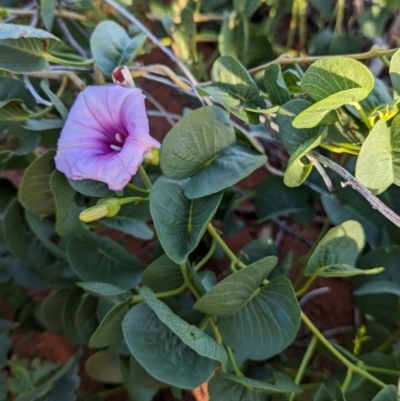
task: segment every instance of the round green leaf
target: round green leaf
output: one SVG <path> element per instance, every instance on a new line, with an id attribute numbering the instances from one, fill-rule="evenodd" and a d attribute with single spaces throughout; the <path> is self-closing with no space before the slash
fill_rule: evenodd
<path id="1" fill-rule="evenodd" d="M 122 325 L 125 340 L 132 354 L 137 360 L 152 376 L 161 381 L 182 388 L 195 388 L 209 379 L 219 364 L 227 362 L 227 355 L 224 348 L 197 327 L 189 324 L 171 311 L 166 305 L 155 297 L 151 290 L 143 286 L 140 293 L 145 302 L 134 306 L 126 316 Z"/>
<path id="2" fill-rule="evenodd" d="M 355 60 L 339 56 L 320 59 L 310 66 L 302 78 L 302 88 L 317 102 L 299 114 L 293 121 L 293 126 L 297 128 L 309 128 L 314 127 L 320 123 L 332 111 L 346 104 L 353 104 L 365 99 L 372 90 L 374 86 L 374 80 L 373 76 L 366 66 Z"/>
<path id="3" fill-rule="evenodd" d="M 277 260 L 277 256 L 268 256 L 225 278 L 217 284 L 194 304 L 194 308 L 208 314 L 222 317 L 231 315 L 237 313 L 259 289 L 262 282 L 276 266 Z M 230 297 L 229 294 L 235 294 L 235 297 Z"/>
<path id="4" fill-rule="evenodd" d="M 54 160 L 55 151 L 52 150 L 47 152 L 31 164 L 26 170 L 19 191 L 19 200 L 23 207 L 32 212 L 38 214 L 52 215 L 55 212 L 56 208 L 50 185 L 50 177 L 54 170 Z"/>
<path id="5" fill-rule="evenodd" d="M 142 33 L 131 39 L 126 32 L 120 25 L 113 21 L 101 21 L 96 27 L 90 39 L 90 46 L 95 61 L 100 70 L 104 75 L 109 76 L 116 67 L 129 64 L 139 52 L 143 46 L 146 39 L 146 35 Z"/>
<path id="6" fill-rule="evenodd" d="M 181 180 L 192 176 L 212 162 L 224 149 L 236 143 L 234 130 L 226 113 L 220 108 L 216 106 L 205 106 L 191 112 L 180 120 L 168 133 L 165 138 L 161 150 L 160 161 L 161 169 L 167 177 L 177 180 Z"/>
<path id="7" fill-rule="evenodd" d="M 366 66 L 356 60 L 340 56 L 321 58 L 315 62 L 308 68 L 303 77 L 301 84 L 302 88 L 317 102 L 332 95 L 347 91 L 352 89 L 354 98 L 353 102 L 357 102 L 365 98 L 372 91 L 374 84 L 374 79 L 372 74 Z"/>
<path id="8" fill-rule="evenodd" d="M 184 191 L 188 181 L 174 181 L 162 175 L 155 183 L 152 188 L 150 194 L 150 210 L 159 239 L 166 253 L 174 262 L 179 264 L 185 262 L 189 254 L 196 248 L 208 225 L 215 213 L 222 198 L 222 192 L 198 199 L 187 199 L 184 194 Z"/>
<path id="9" fill-rule="evenodd" d="M 268 358 L 280 352 L 294 340 L 300 324 L 300 313 L 298 303 L 291 284 L 287 278 L 282 276 L 275 278 L 266 285 L 259 287 L 263 280 L 275 266 L 277 260 L 276 256 L 269 256 L 226 278 L 216 285 L 195 303 L 194 308 L 209 314 L 218 316 L 218 327 L 225 342 L 232 347 L 234 351 L 251 359 L 258 360 Z"/>
<path id="10" fill-rule="evenodd" d="M 125 248 L 108 238 L 99 236 L 87 230 L 81 230 L 78 237 L 71 240 L 68 246 L 68 256 L 72 266 L 76 273 L 85 281 L 99 281 L 116 285 L 125 289 L 130 289 L 140 282 L 144 264 L 139 260 L 128 252 Z"/>

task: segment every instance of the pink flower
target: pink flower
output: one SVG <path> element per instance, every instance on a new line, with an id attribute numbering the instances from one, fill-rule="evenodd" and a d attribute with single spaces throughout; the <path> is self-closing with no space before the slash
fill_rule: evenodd
<path id="1" fill-rule="evenodd" d="M 149 135 L 149 128 L 144 101 L 144 96 L 139 88 L 127 88 L 116 85 L 108 85 L 106 86 L 90 86 L 80 93 L 71 109 L 58 141 L 58 149 L 55 158 L 56 168 L 70 178 L 76 180 L 91 179 L 107 183 L 110 190 L 122 190 L 137 171 L 142 162 L 144 157 L 151 149 L 160 147 L 160 143 Z"/>

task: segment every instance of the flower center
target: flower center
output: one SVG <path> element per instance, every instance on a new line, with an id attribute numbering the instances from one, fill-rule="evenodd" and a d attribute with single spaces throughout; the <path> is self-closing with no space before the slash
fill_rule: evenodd
<path id="1" fill-rule="evenodd" d="M 123 141 L 120 133 L 116 133 L 115 136 L 115 141 L 119 144 L 112 143 L 109 145 L 112 150 L 119 151 L 122 149 L 122 148 L 123 147 L 118 145 L 123 143 Z"/>

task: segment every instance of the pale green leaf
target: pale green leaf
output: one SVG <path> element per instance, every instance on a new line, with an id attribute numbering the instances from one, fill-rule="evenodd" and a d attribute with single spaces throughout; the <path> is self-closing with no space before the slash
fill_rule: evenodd
<path id="1" fill-rule="evenodd" d="M 90 356 L 85 363 L 85 367 L 88 374 L 97 381 L 109 383 L 118 384 L 123 382 L 123 378 L 120 370 L 119 365 L 118 355 L 111 349 L 99 351 Z"/>

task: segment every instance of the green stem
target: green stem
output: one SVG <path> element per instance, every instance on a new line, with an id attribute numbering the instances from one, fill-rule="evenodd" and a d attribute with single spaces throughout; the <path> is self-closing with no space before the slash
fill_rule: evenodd
<path id="1" fill-rule="evenodd" d="M 332 353 L 342 364 L 353 371 L 353 373 L 356 373 L 364 377 L 380 387 L 385 388 L 386 384 L 372 375 L 366 371 L 357 366 L 352 363 L 337 350 L 323 335 L 307 316 L 302 310 L 301 313 L 301 318 L 303 322 L 317 339 Z"/>
<path id="2" fill-rule="evenodd" d="M 145 198 L 141 197 L 128 197 L 124 198 L 120 198 L 119 201 L 120 205 L 131 203 L 136 203 L 149 201 L 149 197 Z"/>
<path id="3" fill-rule="evenodd" d="M 244 376 L 239 367 L 238 367 L 231 348 L 232 347 L 226 346 L 227 353 L 235 374 L 237 376 L 242 377 Z"/>
<path id="4" fill-rule="evenodd" d="M 70 60 L 59 58 L 53 55 L 49 54 L 46 57 L 49 62 L 52 62 L 56 64 L 68 66 L 74 66 L 78 67 L 85 66 L 89 66 L 93 64 L 94 60 L 92 59 L 85 60 L 79 61 Z"/>
<path id="5" fill-rule="evenodd" d="M 194 269 L 197 271 L 207 263 L 207 262 L 212 256 L 213 255 L 217 244 L 214 238 L 211 245 L 207 253 L 201 261 L 195 265 Z"/>
<path id="6" fill-rule="evenodd" d="M 215 337 L 216 342 L 221 345 L 223 344 L 223 339 L 220 333 L 217 325 L 211 316 L 210 315 L 209 321 Z M 226 372 L 226 366 L 225 364 L 221 364 L 221 370 L 224 372 Z"/>
<path id="7" fill-rule="evenodd" d="M 154 293 L 154 296 L 158 299 L 171 297 L 179 294 L 186 290 L 186 284 L 184 283 L 178 288 L 174 290 L 167 291 L 158 293 Z M 143 301 L 143 298 L 139 295 L 135 295 L 131 297 L 131 303 L 135 304 Z"/>
<path id="8" fill-rule="evenodd" d="M 144 189 L 137 186 L 133 184 L 129 183 L 125 186 L 132 190 L 138 192 L 148 195 L 149 191 L 148 189 Z"/>
<path id="9" fill-rule="evenodd" d="M 380 58 L 384 65 L 389 68 L 390 66 L 390 62 L 386 56 L 382 55 L 381 57 L 380 55 Z"/>
<path id="10" fill-rule="evenodd" d="M 348 368 L 347 371 L 345 378 L 341 386 L 342 392 L 345 393 L 353 377 L 353 372 L 351 368 Z"/>
<path id="11" fill-rule="evenodd" d="M 392 375 L 398 377 L 400 377 L 400 371 L 398 371 L 390 369 L 382 368 L 373 366 L 363 365 L 363 369 L 370 372 L 374 372 L 388 375 Z"/>
<path id="12" fill-rule="evenodd" d="M 317 336 L 313 335 L 305 353 L 297 372 L 294 382 L 298 385 L 300 384 L 312 355 L 313 355 L 316 346 L 318 342 Z M 289 401 L 294 401 L 296 397 L 296 393 L 291 393 L 289 397 Z"/>
<path id="13" fill-rule="evenodd" d="M 207 315 L 206 316 L 202 321 L 199 326 L 199 329 L 204 332 L 207 327 L 209 323 L 210 317 L 211 316 Z"/>
<path id="14" fill-rule="evenodd" d="M 140 166 L 138 170 L 140 176 L 146 188 L 149 189 L 153 186 L 152 185 L 151 181 L 148 176 L 147 173 L 143 167 L 144 166 Z"/>
<path id="15" fill-rule="evenodd" d="M 180 266 L 181 272 L 185 282 L 185 286 L 190 290 L 197 300 L 198 299 L 200 298 L 200 295 L 196 289 L 193 285 L 190 279 L 186 265 L 187 264 L 180 264 Z"/>
<path id="16" fill-rule="evenodd" d="M 368 119 L 360 103 L 359 102 L 355 102 L 351 104 L 356 108 L 356 109 L 360 115 L 361 118 L 369 130 L 373 129 L 372 128 L 372 126 L 368 120 Z"/>
<path id="17" fill-rule="evenodd" d="M 207 229 L 209 233 L 216 242 L 221 248 L 227 257 L 231 260 L 234 265 L 236 265 L 241 268 L 245 268 L 247 267 L 231 250 L 223 240 L 216 230 L 212 224 L 213 223 L 209 223 L 207 227 Z"/>
<path id="18" fill-rule="evenodd" d="M 296 292 L 296 296 L 299 297 L 305 294 L 314 282 L 316 280 L 317 276 L 312 276 L 310 277 L 309 277 L 304 285 L 297 291 Z"/>
<path id="19" fill-rule="evenodd" d="M 294 0 L 293 3 L 291 13 L 291 18 L 289 27 L 289 31 L 287 41 L 286 47 L 289 51 L 292 48 L 294 40 L 296 30 L 297 26 L 298 14 L 298 0 Z"/>

